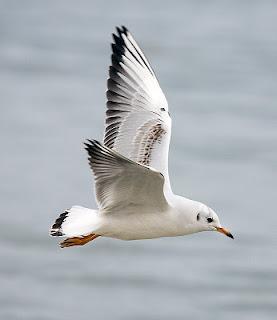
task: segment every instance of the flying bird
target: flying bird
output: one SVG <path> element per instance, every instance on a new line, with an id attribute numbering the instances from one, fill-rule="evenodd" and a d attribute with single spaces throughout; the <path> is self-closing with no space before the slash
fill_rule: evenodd
<path id="1" fill-rule="evenodd" d="M 86 140 L 85 147 L 88 153 L 89 164 L 95 179 L 95 190 L 98 209 L 92 209 L 76 206 L 64 211 L 56 220 L 50 230 L 50 235 L 67 238 L 60 243 L 61 248 L 66 247 L 83 245 L 101 236 L 125 240 L 148 239 L 163 237 L 181 236 L 203 231 L 218 231 L 233 239 L 232 234 L 226 229 L 222 227 L 216 213 L 205 204 L 172 193 L 168 170 L 168 156 L 171 133 L 171 119 L 166 98 L 160 87 L 154 72 L 144 54 L 126 27 L 121 26 L 113 36 L 111 63 L 107 85 L 106 121 L 104 138 L 102 143 L 95 140 Z"/>

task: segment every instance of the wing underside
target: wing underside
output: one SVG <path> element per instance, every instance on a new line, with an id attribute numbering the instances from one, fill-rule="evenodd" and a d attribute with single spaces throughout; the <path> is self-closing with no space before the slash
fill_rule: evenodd
<path id="1" fill-rule="evenodd" d="M 162 210 L 167 206 L 167 202 L 164 196 L 163 190 L 164 182 L 164 178 L 161 173 L 155 171 L 150 168 L 132 161 L 132 160 L 126 158 L 114 151 L 104 146 L 100 143 L 94 140 L 86 142 L 86 149 L 89 155 L 89 163 L 95 177 L 96 191 L 96 198 L 100 208 L 108 210 L 108 209 L 122 205 L 127 206 L 131 204 L 136 206 L 151 207 Z"/>
<path id="2" fill-rule="evenodd" d="M 125 27 L 117 28 L 117 34 L 113 34 L 114 42 L 112 45 L 112 65 L 110 66 L 109 73 L 107 96 L 106 125 L 104 139 L 104 145 L 116 151 L 126 157 L 136 162 L 152 167 L 164 175 L 166 182 L 166 188 L 170 189 L 168 173 L 168 154 L 171 132 L 171 120 L 168 111 L 168 104 L 156 78 L 154 72 L 146 58 L 130 33 Z"/>

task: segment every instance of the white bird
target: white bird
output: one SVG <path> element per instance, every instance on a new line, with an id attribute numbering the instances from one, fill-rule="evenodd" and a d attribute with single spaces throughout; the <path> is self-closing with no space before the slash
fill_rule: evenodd
<path id="1" fill-rule="evenodd" d="M 89 157 L 89 163 L 95 178 L 95 186 L 98 209 L 94 210 L 78 206 L 74 206 L 60 215 L 51 228 L 50 232 L 51 236 L 65 236 L 66 238 L 59 246 L 64 247 L 83 245 L 100 236 L 128 240 L 180 236 L 203 231 L 218 231 L 232 238 L 232 234 L 222 226 L 216 213 L 206 205 L 174 194 L 171 189 L 168 171 L 168 156 L 171 133 L 171 119 L 169 114 L 167 101 L 160 87 L 153 70 L 140 48 L 126 27 L 117 28 L 117 34 L 113 34 L 112 54 L 111 58 L 112 62 L 109 71 L 107 98 L 106 125 L 103 144 L 94 140 L 88 140 L 85 144 Z"/>

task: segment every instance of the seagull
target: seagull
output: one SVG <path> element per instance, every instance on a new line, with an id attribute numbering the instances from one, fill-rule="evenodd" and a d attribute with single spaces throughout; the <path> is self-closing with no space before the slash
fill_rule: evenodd
<path id="1" fill-rule="evenodd" d="M 154 72 L 144 54 L 126 27 L 116 27 L 116 32 L 113 36 L 111 63 L 107 85 L 106 122 L 103 143 L 93 140 L 87 140 L 84 145 L 88 153 L 88 161 L 94 175 L 96 200 L 99 209 L 92 209 L 76 206 L 64 211 L 56 220 L 50 230 L 50 236 L 67 237 L 60 243 L 61 247 L 81 246 L 101 236 L 125 240 L 151 239 L 156 238 L 182 236 L 203 231 L 217 231 L 233 239 L 232 234 L 226 229 L 222 227 L 217 214 L 205 204 L 174 194 L 171 188 L 168 169 L 168 157 L 171 133 L 171 119 L 166 98 L 160 87 Z"/>

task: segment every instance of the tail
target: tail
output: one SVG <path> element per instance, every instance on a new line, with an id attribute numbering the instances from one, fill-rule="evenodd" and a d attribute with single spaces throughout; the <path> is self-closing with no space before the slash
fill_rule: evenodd
<path id="1" fill-rule="evenodd" d="M 79 245 L 83 245 L 99 236 L 94 233 L 93 232 L 96 222 L 97 215 L 97 210 L 94 210 L 78 206 L 73 206 L 71 209 L 67 210 L 60 215 L 52 226 L 50 230 L 50 235 L 59 237 L 63 236 L 68 238 L 59 244 L 62 248 L 65 247 Z"/>

